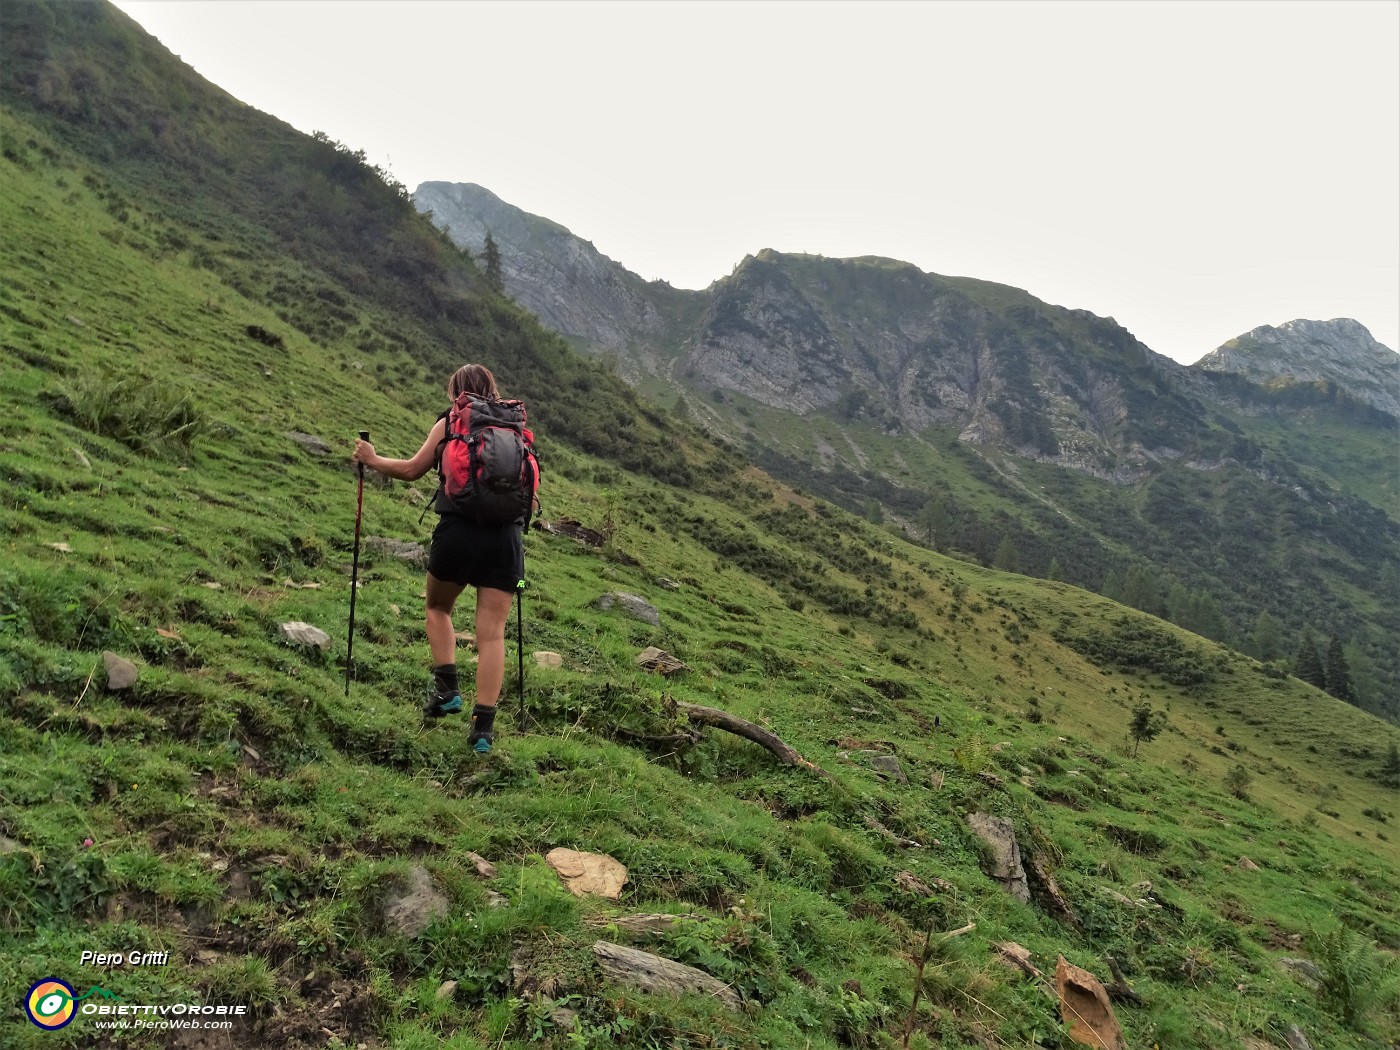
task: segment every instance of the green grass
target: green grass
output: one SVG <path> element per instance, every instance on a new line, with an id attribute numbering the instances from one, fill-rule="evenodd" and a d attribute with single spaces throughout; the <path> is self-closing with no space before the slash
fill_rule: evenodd
<path id="1" fill-rule="evenodd" d="M 994 571 L 921 549 L 750 471 L 679 488 L 590 454 L 544 423 L 547 515 L 615 526 L 605 551 L 540 531 L 529 534 L 526 647 L 563 653 L 562 671 L 528 669 L 518 718 L 512 651 L 497 753 L 480 760 L 457 723 L 423 727 L 417 709 L 428 678 L 418 571 L 389 556 L 361 551 L 353 688 L 342 690 L 356 484 L 347 453 L 361 425 L 388 454 L 411 452 L 429 422 L 439 383 L 406 348 L 359 349 L 362 331 L 395 322 L 381 307 L 235 224 L 191 228 L 134 188 L 114 183 L 10 112 L 0 118 L 16 160 L 0 160 L 5 181 L 0 431 L 0 979 L 6 1047 L 93 1046 L 89 1019 L 52 1034 L 28 1025 L 17 1005 L 40 976 L 108 987 L 129 1002 L 195 999 L 248 1005 L 237 1045 L 349 1045 L 488 1047 L 898 1046 L 925 937 L 975 922 L 976 930 L 939 945 L 926 972 L 914 1046 L 1063 1044 L 1056 1004 L 993 959 L 993 945 L 1014 939 L 1049 973 L 1059 954 L 1104 976 L 1103 955 L 1114 954 L 1147 1004 L 1118 1008 L 1131 1045 L 1224 1050 L 1301 1025 L 1316 1046 L 1382 1046 L 1400 1036 L 1384 970 L 1400 944 L 1400 831 L 1365 814 L 1400 809 L 1373 775 L 1400 731 L 1215 645 L 1074 587 Z M 709 971 L 742 993 L 747 1008 L 732 1015 L 702 997 L 651 997 L 602 983 L 590 947 L 631 911 L 690 915 L 651 947 Z M 964 816 L 979 809 L 1011 817 L 1023 847 L 1046 858 L 1083 928 L 1013 900 L 986 876 Z M 718 732 L 678 745 L 673 701 L 717 706 L 770 727 L 832 777 L 783 767 L 758 746 Z M 542 861 L 557 846 L 610 853 L 630 869 L 620 904 L 572 898 Z M 198 422 L 171 441 L 168 410 L 144 418 L 134 394 L 114 399 L 115 416 L 75 412 L 104 374 L 167 380 Z M 425 868 L 450 909 L 413 940 L 389 929 L 382 908 L 416 864 Z M 366 485 L 364 534 L 425 540 L 409 486 Z M 289 315 L 330 287 L 361 327 L 312 335 L 284 322 L 262 292 L 283 282 Z M 170 950 L 160 971 L 80 967 L 82 950 Z M 644 594 L 662 613 L 658 628 L 595 607 L 612 590 Z M 1129 759 L 1132 710 L 1144 702 L 1168 714 L 1169 728 Z M 329 654 L 292 648 L 277 632 L 286 619 L 321 625 L 335 641 Z M 632 658 L 651 643 L 677 654 L 692 669 L 668 680 L 638 671 Z M 142 666 L 130 693 L 107 693 L 101 653 L 109 648 Z M 1277 962 L 1315 951 L 1332 984 L 1320 998 Z M 1142 661 L 1123 624 L 1157 638 L 1172 660 Z M 870 765 L 871 750 L 897 754 L 909 783 L 886 781 Z M 323 436 L 336 450 L 319 458 L 285 436 L 292 430 Z M 1236 764 L 1251 775 L 1245 799 L 1223 783 Z M 160 1034 L 130 1032 L 119 1045 L 168 1046 Z M 281 334 L 281 349 L 248 339 L 249 324 Z M 489 884 L 477 875 L 467 850 L 498 865 Z M 928 896 L 900 888 L 906 870 L 934 889 Z M 560 1026 L 557 1006 L 579 1011 L 572 1035 Z M 893 844 L 871 822 L 919 846 Z"/>

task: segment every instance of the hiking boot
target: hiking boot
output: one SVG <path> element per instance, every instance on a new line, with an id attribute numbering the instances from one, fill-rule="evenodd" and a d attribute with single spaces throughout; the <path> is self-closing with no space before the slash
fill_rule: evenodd
<path id="1" fill-rule="evenodd" d="M 424 707 L 424 714 L 426 718 L 435 719 L 462 712 L 463 705 L 460 695 L 456 694 L 445 696 L 434 694 Z"/>
<path id="2" fill-rule="evenodd" d="M 496 711 L 495 705 L 486 706 L 478 702 L 474 706 L 472 712 L 472 724 L 469 734 L 468 740 L 474 751 L 482 755 L 490 753 L 494 739 L 493 727 Z"/>

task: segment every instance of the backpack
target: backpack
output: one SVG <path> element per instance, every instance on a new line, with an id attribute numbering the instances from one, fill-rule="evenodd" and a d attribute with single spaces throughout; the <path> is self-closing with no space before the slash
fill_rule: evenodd
<path id="1" fill-rule="evenodd" d="M 524 404 L 517 400 L 491 400 L 466 392 L 459 394 L 446 414 L 446 435 L 439 449 L 438 462 L 441 480 L 435 506 L 438 512 L 461 514 L 483 525 L 523 524 L 526 532 L 538 501 L 539 468 Z"/>

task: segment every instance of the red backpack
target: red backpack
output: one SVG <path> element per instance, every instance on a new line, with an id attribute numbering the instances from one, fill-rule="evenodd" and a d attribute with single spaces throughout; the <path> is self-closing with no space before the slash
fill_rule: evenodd
<path id="1" fill-rule="evenodd" d="M 538 500 L 539 468 L 523 402 L 516 400 L 490 400 L 465 391 L 456 398 L 446 416 L 446 436 L 440 448 L 438 462 L 441 479 L 436 505 L 437 512 L 462 514 L 484 525 L 503 525 L 519 521 L 527 531 Z"/>

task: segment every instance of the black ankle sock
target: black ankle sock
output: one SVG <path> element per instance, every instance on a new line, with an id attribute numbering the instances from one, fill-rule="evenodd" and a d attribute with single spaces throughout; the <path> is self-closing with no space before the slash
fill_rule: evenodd
<path id="1" fill-rule="evenodd" d="M 457 667 L 454 663 L 435 666 L 433 670 L 435 690 L 438 696 L 451 697 L 459 692 L 459 688 Z"/>
<path id="2" fill-rule="evenodd" d="M 472 710 L 473 722 L 472 732 L 481 734 L 491 733 L 493 729 L 496 707 L 492 706 L 488 707 L 477 703 Z"/>

